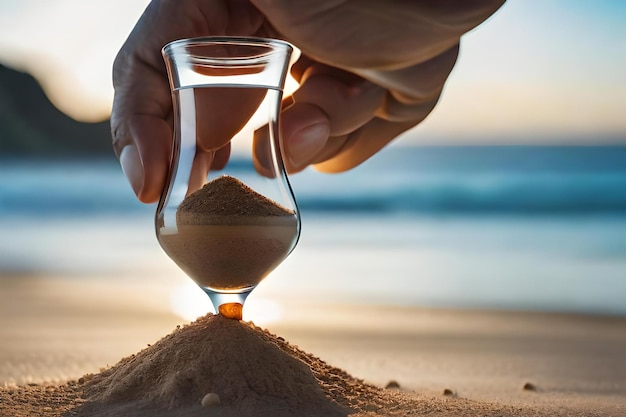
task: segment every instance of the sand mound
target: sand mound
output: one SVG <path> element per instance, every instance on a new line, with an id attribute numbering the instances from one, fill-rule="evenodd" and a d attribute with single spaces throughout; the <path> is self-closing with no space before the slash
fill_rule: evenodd
<path id="1" fill-rule="evenodd" d="M 191 324 L 180 328 L 137 354 L 122 360 L 115 366 L 94 375 L 87 375 L 76 382 L 71 382 L 59 387 L 31 386 L 0 389 L 0 416 L 91 417 L 174 417 L 178 416 L 265 417 L 419 416 L 469 416 L 538 415 L 525 410 L 503 406 L 483 404 L 457 398 L 436 399 L 420 398 L 413 394 L 371 386 L 291 345 L 284 340 L 251 324 L 228 319 L 218 315 L 208 315 Z"/>
<path id="2" fill-rule="evenodd" d="M 208 315 L 191 324 L 174 332 L 138 354 L 125 359 L 114 367 L 90 378 L 85 384 L 85 393 L 96 409 L 114 406 L 125 415 L 131 415 L 133 409 L 160 411 L 199 408 L 201 399 L 208 393 L 216 393 L 221 401 L 220 414 L 241 416 L 280 415 L 341 416 L 350 411 L 368 411 L 393 406 L 380 389 L 368 385 L 290 345 L 281 338 L 272 335 L 250 324 L 224 318 L 218 315 Z"/>

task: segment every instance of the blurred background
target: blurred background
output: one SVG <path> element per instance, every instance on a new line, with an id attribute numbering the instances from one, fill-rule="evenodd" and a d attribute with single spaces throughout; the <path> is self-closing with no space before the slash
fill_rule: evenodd
<path id="1" fill-rule="evenodd" d="M 434 114 L 368 162 L 350 172 L 332 176 L 309 171 L 291 177 L 304 221 L 301 240 L 293 254 L 250 296 L 247 316 L 261 323 L 279 320 L 288 303 L 414 306 L 626 314 L 626 118 L 624 114 L 626 86 L 626 3 L 619 0 L 510 0 L 491 19 L 463 38 L 460 58 Z M 93 289 L 92 297 L 108 285 L 126 289 L 114 302 L 149 306 L 191 319 L 211 308 L 207 299 L 160 250 L 153 231 L 154 207 L 137 203 L 111 151 L 108 118 L 112 102 L 111 69 L 113 58 L 148 2 L 144 0 L 3 0 L 0 4 L 0 289 L 30 280 L 48 289 L 62 281 Z"/>

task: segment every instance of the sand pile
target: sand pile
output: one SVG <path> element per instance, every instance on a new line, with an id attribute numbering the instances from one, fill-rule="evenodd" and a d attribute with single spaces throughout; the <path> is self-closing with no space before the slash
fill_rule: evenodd
<path id="1" fill-rule="evenodd" d="M 176 211 L 176 228 L 158 228 L 158 236 L 161 246 L 174 262 L 200 286 L 216 291 L 229 291 L 253 288 L 269 273 L 280 264 L 295 246 L 299 232 L 299 228 L 296 214 L 255 191 L 234 177 L 222 176 L 211 181 L 185 198 Z"/>
<path id="2" fill-rule="evenodd" d="M 32 386 L 0 389 L 0 416 L 87 417 L 173 417 L 177 416 L 268 417 L 408 416 L 476 416 L 533 415 L 511 407 L 481 404 L 458 398 L 433 399 L 419 398 L 415 394 L 378 388 L 367 384 L 307 353 L 254 325 L 213 315 L 207 315 L 193 323 L 181 328 L 135 355 L 124 359 L 113 367 L 59 387 Z"/>
<path id="3" fill-rule="evenodd" d="M 257 221 L 261 218 L 274 217 L 294 216 L 295 212 L 281 206 L 272 200 L 256 192 L 236 178 L 224 174 L 207 183 L 203 187 L 187 196 L 177 209 L 177 225 L 194 224 L 247 224 Z"/>
<path id="4" fill-rule="evenodd" d="M 288 344 L 283 340 L 249 324 L 224 318 L 218 315 L 209 315 L 171 334 L 138 354 L 123 360 L 114 367 L 87 379 L 85 391 L 95 410 L 113 405 L 121 415 L 131 415 L 134 409 L 147 409 L 158 411 L 202 408 L 201 401 L 206 394 L 214 393 L 219 396 L 221 405 L 214 410 L 218 415 L 249 416 L 294 416 L 299 415 L 322 416 L 344 416 L 348 410 L 365 411 L 393 405 L 381 394 L 381 390 L 363 383 Z"/>

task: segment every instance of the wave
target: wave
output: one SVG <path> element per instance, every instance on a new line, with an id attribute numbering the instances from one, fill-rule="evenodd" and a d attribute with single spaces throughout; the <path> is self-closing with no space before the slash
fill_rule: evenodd
<path id="1" fill-rule="evenodd" d="M 520 179 L 503 178 L 492 180 L 490 185 L 477 185 L 478 181 L 474 178 L 447 180 L 398 185 L 391 189 L 363 189 L 334 194 L 303 193 L 298 199 L 299 205 L 303 210 L 338 212 L 383 212 L 390 213 L 469 214 L 490 213 L 513 214 L 582 214 L 605 213 L 626 214 L 626 175 L 616 178 L 548 178 L 544 177 Z"/>
<path id="2" fill-rule="evenodd" d="M 413 182 L 397 181 L 392 185 L 376 186 L 364 178 L 359 181 L 334 181 L 322 187 L 318 181 L 293 181 L 299 207 L 303 212 L 338 213 L 367 213 L 490 214 L 517 214 L 521 215 L 542 214 L 596 214 L 603 213 L 626 214 L 626 175 L 614 176 L 572 176 L 562 177 L 534 176 L 522 178 L 480 178 L 467 176 L 460 178 L 431 178 Z M 122 180 L 118 187 L 95 187 L 89 184 L 50 184 L 45 188 L 32 192 L 20 187 L 11 189 L 4 188 L 0 190 L 0 215 L 22 215 L 41 216 L 145 213 L 154 210 L 154 206 L 147 206 L 136 202 L 126 184 Z"/>
<path id="3" fill-rule="evenodd" d="M 398 213 L 421 214 L 460 214 L 547 215 L 610 214 L 626 215 L 626 153 L 623 148 L 564 149 L 509 149 L 501 150 L 485 149 L 471 150 L 454 148 L 390 152 L 352 171 L 338 175 L 327 175 L 306 171 L 290 178 L 302 213 L 350 213 L 379 214 Z M 154 211 L 154 206 L 146 206 L 136 201 L 117 164 L 110 161 L 73 163 L 64 162 L 32 163 L 15 162 L 0 164 L 0 216 L 61 216 L 120 215 L 138 213 L 145 215 Z"/>

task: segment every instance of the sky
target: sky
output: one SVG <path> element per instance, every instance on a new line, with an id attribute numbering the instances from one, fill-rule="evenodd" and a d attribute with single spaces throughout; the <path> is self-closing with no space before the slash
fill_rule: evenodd
<path id="1" fill-rule="evenodd" d="M 463 37 L 460 57 L 436 109 L 427 120 L 406 134 L 401 141 L 408 144 L 562 144 L 626 142 L 626 25 L 626 0 L 510 0 L 491 19 Z M 148 0 L 1 0 L 0 5 L 0 63 L 30 72 L 38 78 L 57 107 L 79 120 L 93 121 L 108 117 L 112 101 L 111 68 L 114 57 L 147 4 Z"/>

